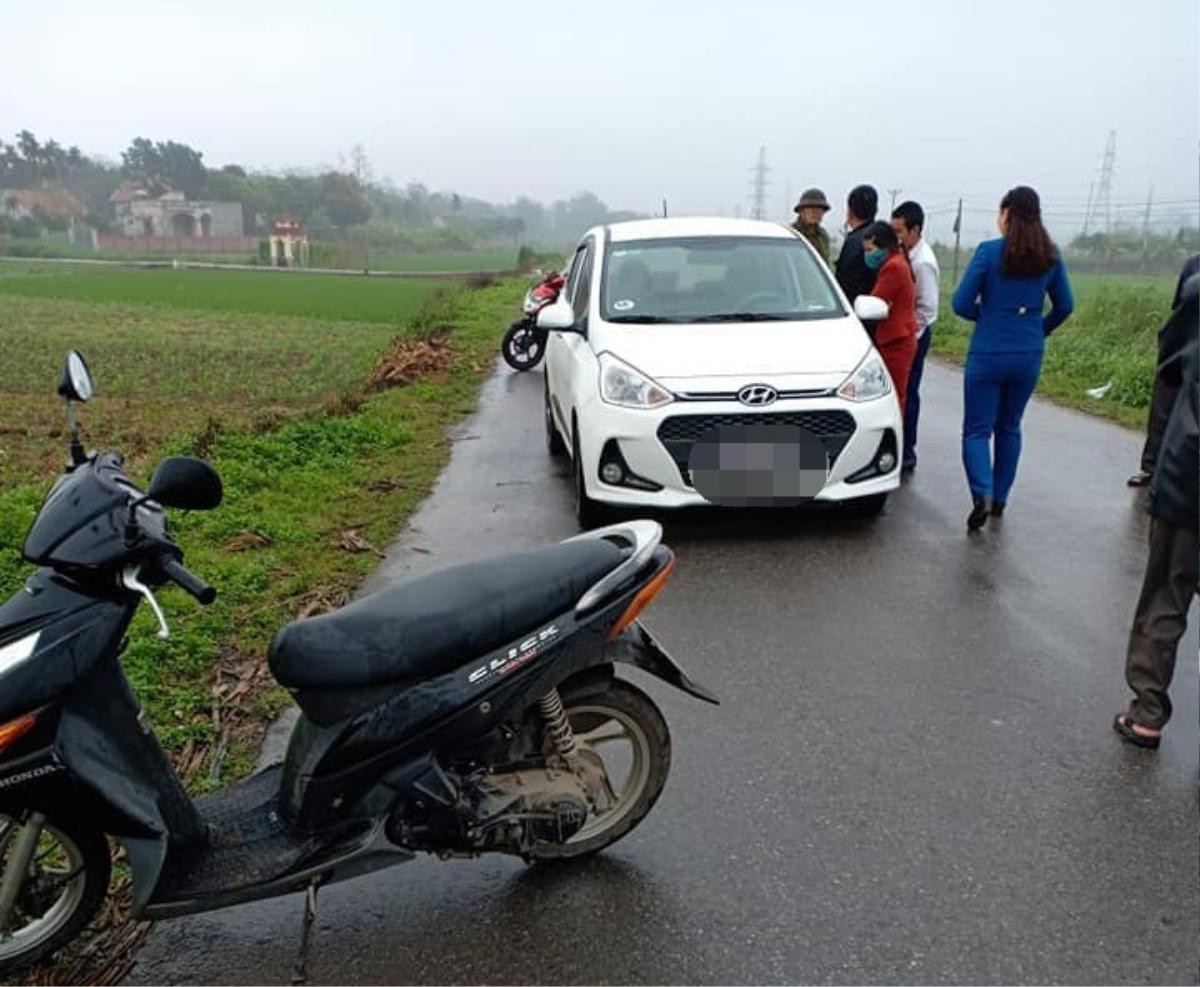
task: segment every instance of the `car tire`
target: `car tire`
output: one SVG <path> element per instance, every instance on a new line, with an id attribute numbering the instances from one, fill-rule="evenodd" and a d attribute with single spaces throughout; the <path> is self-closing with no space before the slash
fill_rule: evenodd
<path id="1" fill-rule="evenodd" d="M 577 521 L 582 529 L 588 530 L 601 526 L 604 520 L 604 511 L 600 504 L 588 496 L 584 479 L 582 456 L 578 439 L 577 421 L 573 430 L 572 453 L 572 475 L 575 500 L 575 512 Z"/>
<path id="2" fill-rule="evenodd" d="M 867 518 L 877 517 L 882 511 L 888 498 L 887 492 L 853 499 L 846 503 L 846 510 L 851 516 Z"/>
<path id="3" fill-rule="evenodd" d="M 551 458 L 561 458 L 566 452 L 566 447 L 555 425 L 549 396 L 548 377 L 544 384 L 544 413 L 545 433 L 547 452 Z"/>

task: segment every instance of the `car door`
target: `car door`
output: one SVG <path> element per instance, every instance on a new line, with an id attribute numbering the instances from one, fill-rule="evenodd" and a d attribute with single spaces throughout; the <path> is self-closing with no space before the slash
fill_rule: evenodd
<path id="1" fill-rule="evenodd" d="M 583 332 L 552 332 L 547 347 L 547 372 L 549 376 L 549 392 L 553 409 L 569 448 L 573 439 L 571 422 L 572 410 L 577 407 L 590 385 L 594 388 L 594 382 L 585 376 L 588 365 L 595 363 L 586 335 L 595 254 L 594 239 L 589 236 L 578 247 L 569 270 L 567 286 L 567 296 L 575 315 L 576 324 Z"/>

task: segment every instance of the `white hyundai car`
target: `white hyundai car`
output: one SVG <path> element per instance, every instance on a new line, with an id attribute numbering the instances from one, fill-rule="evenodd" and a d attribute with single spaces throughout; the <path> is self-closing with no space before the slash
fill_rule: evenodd
<path id="1" fill-rule="evenodd" d="M 898 487 L 902 418 L 888 373 L 858 319 L 881 319 L 888 309 L 880 299 L 860 297 L 854 313 L 824 263 L 800 235 L 778 224 L 745 220 L 682 218 L 625 222 L 589 230 L 574 253 L 563 297 L 539 313 L 538 324 L 549 332 L 545 366 L 545 424 L 550 452 L 571 456 L 578 521 L 587 528 L 598 522 L 602 506 L 672 508 L 711 503 L 734 506 L 801 504 L 807 501 L 846 502 L 864 514 L 878 513 L 890 491 Z"/>

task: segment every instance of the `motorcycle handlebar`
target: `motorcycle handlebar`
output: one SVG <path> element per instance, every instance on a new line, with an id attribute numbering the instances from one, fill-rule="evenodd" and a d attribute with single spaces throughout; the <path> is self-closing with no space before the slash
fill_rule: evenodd
<path id="1" fill-rule="evenodd" d="M 192 573 L 174 559 L 166 559 L 160 565 L 161 571 L 168 579 L 183 589 L 204 605 L 209 605 L 216 599 L 217 590 Z"/>

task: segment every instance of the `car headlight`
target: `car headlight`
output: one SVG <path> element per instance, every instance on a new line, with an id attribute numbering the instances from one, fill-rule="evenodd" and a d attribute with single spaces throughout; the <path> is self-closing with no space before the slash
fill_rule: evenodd
<path id="1" fill-rule="evenodd" d="M 653 380 L 609 353 L 605 352 L 599 355 L 600 377 L 600 395 L 605 402 L 627 408 L 650 409 L 672 402 L 673 397 L 667 390 Z"/>
<path id="2" fill-rule="evenodd" d="M 852 401 L 864 401 L 876 399 L 886 395 L 892 390 L 892 383 L 888 371 L 877 351 L 872 349 L 856 369 L 838 389 L 838 395 Z"/>

